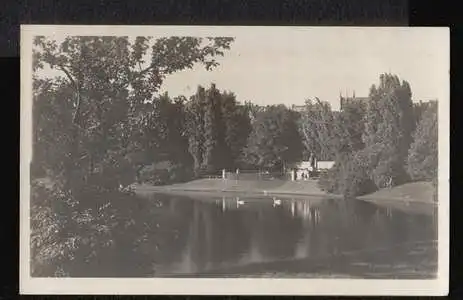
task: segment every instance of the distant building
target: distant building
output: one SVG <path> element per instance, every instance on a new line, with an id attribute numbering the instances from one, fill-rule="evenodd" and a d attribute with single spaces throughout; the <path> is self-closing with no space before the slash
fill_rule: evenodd
<path id="1" fill-rule="evenodd" d="M 332 168 L 335 162 L 333 161 L 318 161 L 317 164 L 317 169 L 320 170 L 328 170 Z"/>
<path id="2" fill-rule="evenodd" d="M 353 97 L 347 97 L 349 96 L 343 97 L 344 96 L 340 95 L 340 110 L 342 111 L 344 107 L 350 103 L 361 103 L 365 105 L 367 105 L 369 100 L 369 97 L 356 97 L 354 92 L 352 96 Z"/>
<path id="3" fill-rule="evenodd" d="M 340 111 L 342 111 L 344 107 L 350 103 L 360 103 L 358 102 L 365 104 L 366 106 L 369 100 L 369 97 L 357 97 L 354 92 L 352 96 L 344 96 L 340 95 L 339 97 L 340 103 Z M 294 105 L 294 104 L 291 106 L 291 110 L 295 111 L 300 113 L 305 111 L 306 107 L 306 105 Z"/>
<path id="4" fill-rule="evenodd" d="M 295 180 L 302 180 L 311 178 L 314 175 L 328 170 L 332 168 L 335 162 L 333 161 L 316 161 L 315 163 L 315 167 L 312 167 L 312 163 L 309 161 L 303 161 L 297 164 L 296 164 L 294 168 L 296 173 Z"/>
<path id="5" fill-rule="evenodd" d="M 298 112 L 302 112 L 304 111 L 306 106 L 304 105 L 292 105 L 291 108 L 291 110 Z"/>

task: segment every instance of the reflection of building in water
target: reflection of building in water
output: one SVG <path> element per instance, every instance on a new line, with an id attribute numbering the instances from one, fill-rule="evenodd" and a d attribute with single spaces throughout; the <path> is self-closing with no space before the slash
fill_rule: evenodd
<path id="1" fill-rule="evenodd" d="M 389 207 L 386 208 L 386 213 L 387 217 L 392 218 L 392 209 Z"/>
<path id="2" fill-rule="evenodd" d="M 297 201 L 292 200 L 290 206 L 289 206 L 292 216 L 296 216 L 301 217 L 305 220 L 314 221 L 315 224 L 318 224 L 320 222 L 321 216 L 319 207 L 313 207 L 310 202 L 311 201 L 303 201 L 305 200 L 299 201 L 295 200 Z"/>

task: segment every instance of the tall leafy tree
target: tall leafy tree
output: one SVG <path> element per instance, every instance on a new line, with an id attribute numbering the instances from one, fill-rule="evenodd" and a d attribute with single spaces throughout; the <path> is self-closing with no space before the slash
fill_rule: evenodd
<path id="1" fill-rule="evenodd" d="M 437 102 L 429 102 L 429 105 L 422 115 L 421 119 L 413 136 L 414 140 L 409 149 L 407 164 L 407 170 L 413 180 L 431 180 L 437 178 L 438 164 L 438 131 L 437 108 Z"/>
<path id="2" fill-rule="evenodd" d="M 186 168 L 190 168 L 192 163 L 191 155 L 188 151 L 188 139 L 185 133 L 186 125 L 185 98 L 183 97 L 172 99 L 165 93 L 150 103 L 146 103 L 146 124 L 141 128 L 143 137 L 139 139 L 145 141 L 141 153 L 142 157 L 140 162 L 141 166 L 161 162 L 169 162 L 175 165 L 180 165 Z M 136 152 L 133 154 L 140 154 Z"/>
<path id="3" fill-rule="evenodd" d="M 143 136 L 140 129 L 146 122 L 145 102 L 152 100 L 166 76 L 175 72 L 192 67 L 197 63 L 202 64 L 208 69 L 217 65 L 216 56 L 222 56 L 229 47 L 233 38 L 216 38 L 170 37 L 153 40 L 147 37 L 137 37 L 132 42 L 126 37 L 68 37 L 60 43 L 43 36 L 37 36 L 34 41 L 34 70 L 48 67 L 63 74 L 56 81 L 62 82 L 69 96 L 64 99 L 70 104 L 58 114 L 68 115 L 71 120 L 66 129 L 69 137 L 68 149 L 68 157 L 63 158 L 64 166 L 55 173 L 61 172 L 65 189 L 75 192 L 82 190 L 90 182 L 85 182 L 86 178 L 91 178 L 98 174 L 107 184 L 97 183 L 108 189 L 114 189 L 121 180 L 118 174 L 128 174 L 127 169 L 128 165 L 127 154 L 135 150 L 143 144 L 138 138 Z"/>
<path id="4" fill-rule="evenodd" d="M 227 92 L 222 92 L 222 114 L 226 132 L 225 133 L 225 139 L 226 149 L 222 157 L 227 160 L 224 168 L 235 168 L 243 164 L 240 160 L 243 154 L 243 151 L 247 143 L 247 139 L 251 131 L 251 122 L 249 114 L 245 106 L 241 105 L 237 102 L 236 97 L 233 93 Z"/>
<path id="5" fill-rule="evenodd" d="M 241 105 L 237 102 L 236 97 L 233 93 L 218 90 L 214 84 L 207 90 L 200 86 L 196 94 L 192 96 L 187 104 L 187 132 L 189 139 L 189 150 L 195 162 L 194 165 L 197 176 L 202 172 L 211 173 L 216 172 L 224 168 L 231 169 L 240 166 L 243 149 L 246 145 L 248 136 L 251 129 L 249 113 L 245 106 Z"/>
<path id="6" fill-rule="evenodd" d="M 213 83 L 210 88 L 206 92 L 206 99 L 204 119 L 204 135 L 205 133 L 203 160 L 203 170 L 209 173 L 217 171 L 222 168 L 222 160 L 221 155 L 227 153 L 223 153 L 224 147 L 224 141 L 225 129 L 222 118 L 221 103 L 221 96 L 220 92 Z"/>
<path id="7" fill-rule="evenodd" d="M 302 135 L 304 139 L 304 145 L 308 153 L 313 153 L 321 160 L 332 160 L 334 157 L 333 136 L 334 138 L 334 115 L 328 102 L 323 102 L 316 98 L 316 101 L 308 100 L 306 101 L 305 108 L 301 113 L 300 126 Z"/>
<path id="8" fill-rule="evenodd" d="M 197 176 L 198 174 L 199 176 L 201 168 L 203 164 L 204 142 L 204 115 L 206 99 L 205 98 L 205 89 L 199 85 L 197 91 L 194 96 L 191 96 L 189 101 L 186 105 L 186 131 L 188 138 L 189 145 L 188 149 L 194 161 L 194 170 Z"/>
<path id="9" fill-rule="evenodd" d="M 258 167 L 267 169 L 280 170 L 287 164 L 299 161 L 302 157 L 303 146 L 301 137 L 297 125 L 298 114 L 290 110 L 283 105 L 269 106 L 264 110 L 257 113 L 256 119 L 252 126 L 252 130 L 248 139 L 248 143 L 245 152 L 248 162 Z"/>
<path id="10" fill-rule="evenodd" d="M 405 171 L 405 165 L 409 147 L 412 139 L 411 135 L 414 129 L 414 125 L 413 106 L 411 98 L 412 95 L 410 85 L 405 81 L 400 81 L 397 75 L 387 74 L 382 74 L 380 77 L 380 82 L 378 86 L 373 85 L 370 91 L 370 99 L 366 114 L 366 119 L 364 141 L 370 155 L 370 162 L 371 176 L 378 187 L 382 187 L 399 184 L 407 180 L 407 175 Z"/>

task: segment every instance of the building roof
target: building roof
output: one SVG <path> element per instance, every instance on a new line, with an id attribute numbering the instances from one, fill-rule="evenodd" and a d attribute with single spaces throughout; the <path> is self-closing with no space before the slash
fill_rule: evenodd
<path id="1" fill-rule="evenodd" d="M 318 169 L 328 169 L 332 168 L 335 162 L 333 161 L 317 161 L 316 164 Z M 311 165 L 310 161 L 304 161 L 297 163 L 295 167 L 298 169 L 308 169 L 312 166 Z"/>
<path id="2" fill-rule="evenodd" d="M 291 109 L 295 111 L 300 112 L 304 111 L 306 106 L 304 105 L 293 105 L 292 104 Z"/>
<path id="3" fill-rule="evenodd" d="M 356 97 L 355 94 L 351 97 L 344 97 L 340 96 L 340 109 L 342 110 L 344 105 L 348 103 L 360 103 L 367 104 L 369 100 L 369 97 Z"/>

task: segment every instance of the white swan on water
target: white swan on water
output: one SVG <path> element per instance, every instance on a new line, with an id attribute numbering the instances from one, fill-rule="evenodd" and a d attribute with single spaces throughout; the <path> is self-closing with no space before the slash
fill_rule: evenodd
<path id="1" fill-rule="evenodd" d="M 281 205 L 281 200 L 279 199 L 275 199 L 277 198 L 273 197 L 273 206 L 280 205 Z"/>
<path id="2" fill-rule="evenodd" d="M 245 204 L 245 203 L 242 199 L 241 201 L 239 197 L 236 198 L 237 206 Z"/>

